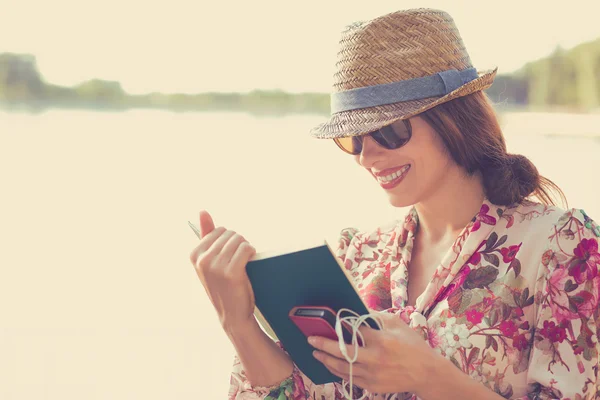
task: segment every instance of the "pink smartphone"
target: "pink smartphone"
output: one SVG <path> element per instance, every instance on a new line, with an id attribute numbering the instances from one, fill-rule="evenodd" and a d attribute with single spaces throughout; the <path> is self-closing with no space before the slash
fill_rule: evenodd
<path id="1" fill-rule="evenodd" d="M 313 336 L 322 336 L 337 341 L 338 337 L 335 330 L 336 314 L 333 309 L 328 307 L 314 306 L 298 306 L 289 311 L 289 317 L 299 329 L 303 332 L 306 337 Z M 342 328 L 344 340 L 347 344 L 351 344 L 352 335 L 351 331 L 346 323 L 342 323 Z M 360 346 L 360 338 L 358 342 Z"/>

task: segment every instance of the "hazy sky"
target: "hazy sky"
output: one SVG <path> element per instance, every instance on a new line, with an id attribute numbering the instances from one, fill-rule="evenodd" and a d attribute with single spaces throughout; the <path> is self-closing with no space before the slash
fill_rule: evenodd
<path id="1" fill-rule="evenodd" d="M 133 93 L 154 91 L 177 92 L 228 91 L 246 91 L 255 88 L 329 92 L 340 31 L 350 23 L 400 9 L 423 7 L 441 8 L 451 13 L 458 25 L 475 67 L 482 70 L 498 65 L 500 73 L 513 71 L 527 61 L 547 55 L 559 44 L 567 48 L 600 36 L 600 1 L 516 0 L 497 1 L 423 0 L 388 1 L 320 0 L 289 1 L 282 0 L 227 1 L 145 0 L 0 0 L 0 52 L 24 52 L 34 54 L 47 81 L 70 85 L 95 77 L 121 81 L 125 89 Z"/>

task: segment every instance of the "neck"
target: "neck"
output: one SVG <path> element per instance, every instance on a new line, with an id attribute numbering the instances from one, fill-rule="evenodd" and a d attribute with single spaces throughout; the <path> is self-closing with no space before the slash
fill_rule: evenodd
<path id="1" fill-rule="evenodd" d="M 477 172 L 472 176 L 466 176 L 458 166 L 451 169 L 438 186 L 421 201 L 415 205 L 419 218 L 419 228 L 417 234 L 421 240 L 431 243 L 439 243 L 454 239 L 479 211 L 485 197 L 481 174 Z"/>

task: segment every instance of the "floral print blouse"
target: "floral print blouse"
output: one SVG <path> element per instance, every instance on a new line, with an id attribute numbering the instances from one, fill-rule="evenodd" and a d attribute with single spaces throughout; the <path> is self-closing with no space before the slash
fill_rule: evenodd
<path id="1" fill-rule="evenodd" d="M 337 254 L 349 271 L 364 302 L 372 310 L 395 313 L 420 334 L 430 345 L 463 372 L 505 398 L 512 399 L 600 399 L 599 363 L 600 315 L 598 308 L 600 293 L 600 255 L 598 247 L 600 227 L 580 209 L 565 210 L 526 200 L 512 206 L 496 206 L 485 199 L 478 213 L 463 230 L 445 255 L 424 292 L 417 298 L 415 307 L 408 306 L 407 295 L 408 266 L 419 221 L 415 207 L 411 208 L 404 220 L 368 233 L 349 228 L 342 231 Z M 236 356 L 229 394 L 229 400 L 284 399 L 343 399 L 340 382 L 315 386 L 296 366 L 291 377 L 272 387 L 253 387 L 246 378 L 240 362 Z M 416 395 L 408 393 L 384 394 L 366 393 L 368 399 L 417 399 Z M 363 391 L 356 387 L 354 396 L 361 397 Z"/>

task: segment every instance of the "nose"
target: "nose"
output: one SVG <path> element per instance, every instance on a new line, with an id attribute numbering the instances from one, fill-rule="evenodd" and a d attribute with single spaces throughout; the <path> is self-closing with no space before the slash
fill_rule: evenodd
<path id="1" fill-rule="evenodd" d="M 369 135 L 364 135 L 362 143 L 362 148 L 361 153 L 356 156 L 356 160 L 359 164 L 365 168 L 371 168 L 375 162 L 377 162 L 381 158 L 384 149 L 374 141 L 374 139 Z"/>

